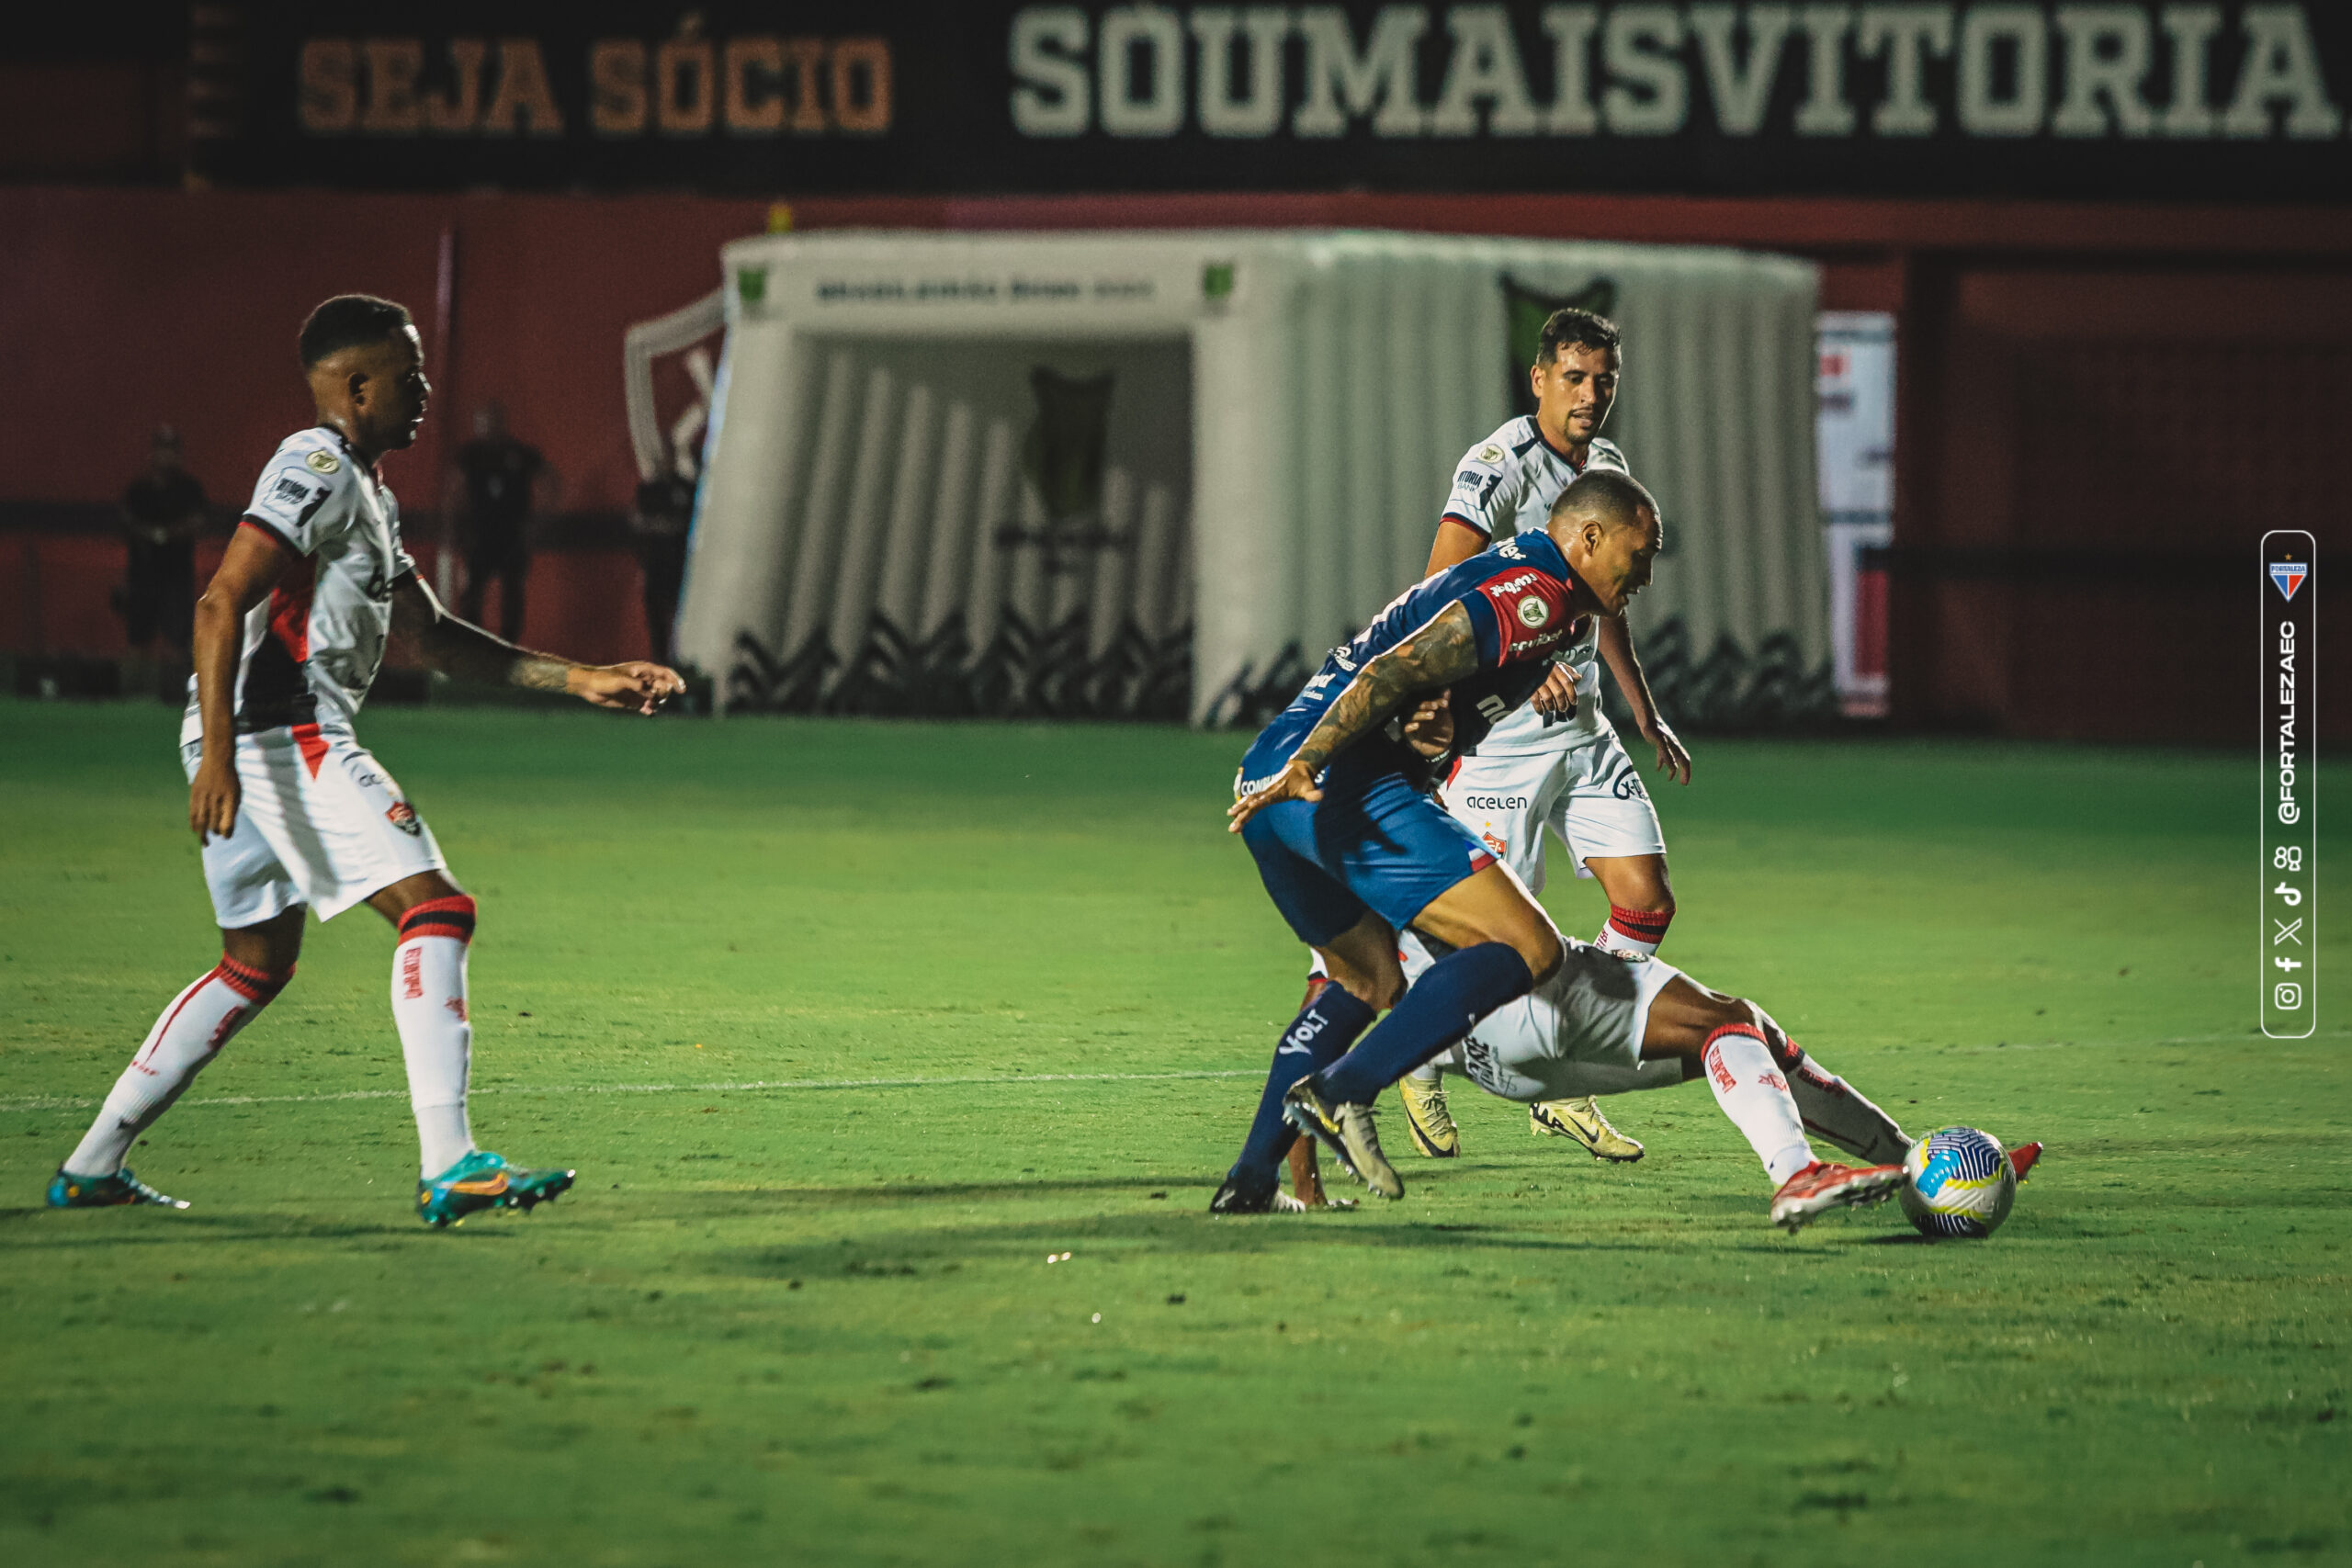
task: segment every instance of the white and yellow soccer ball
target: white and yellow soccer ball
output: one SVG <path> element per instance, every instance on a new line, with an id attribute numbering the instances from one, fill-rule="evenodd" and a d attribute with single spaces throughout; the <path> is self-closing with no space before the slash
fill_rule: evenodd
<path id="1" fill-rule="evenodd" d="M 2018 1185 L 2014 1168 L 1999 1140 L 1975 1128 L 1954 1126 L 1938 1130 L 1914 1144 L 1904 1160 L 1905 1181 L 1898 1195 L 1903 1211 L 1919 1231 L 1932 1237 L 1988 1237 L 2009 1214 Z"/>

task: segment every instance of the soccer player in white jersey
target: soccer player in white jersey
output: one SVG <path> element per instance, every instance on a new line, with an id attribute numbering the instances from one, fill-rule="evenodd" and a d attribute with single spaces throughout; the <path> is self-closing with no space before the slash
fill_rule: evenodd
<path id="1" fill-rule="evenodd" d="M 1893 1118 L 1817 1062 L 1753 1002 L 1708 990 L 1662 961 L 1569 941 L 1562 968 L 1529 994 L 1480 1018 L 1458 1044 L 1433 1060 L 1431 1066 L 1467 1077 L 1492 1094 L 1520 1102 L 1668 1088 L 1703 1076 L 1726 1115 L 1741 1130 L 1777 1186 L 1770 1220 L 1792 1231 L 1831 1207 L 1883 1198 L 1895 1185 L 1911 1140 Z M 1430 951 L 1417 934 L 1400 938 L 1400 962 L 1409 980 L 1431 966 Z M 1813 1134 L 1865 1163 L 1861 1169 L 1815 1160 L 1805 1134 Z M 2012 1167 L 2022 1180 L 2042 1153 L 2034 1142 L 2011 1151 Z"/>
<path id="2" fill-rule="evenodd" d="M 364 901 L 397 928 L 390 992 L 421 1145 L 418 1214 L 436 1227 L 488 1208 L 529 1208 L 569 1189 L 573 1171 L 516 1168 L 473 1143 L 466 1109 L 471 1041 L 466 962 L 477 906 L 450 878 L 435 840 L 387 772 L 355 739 L 352 726 L 390 638 L 399 637 L 432 666 L 477 680 L 570 694 L 599 706 L 650 713 L 684 685 L 673 671 L 643 661 L 593 668 L 519 649 L 448 615 L 419 580 L 400 541 L 396 502 L 376 469 L 381 457 L 413 445 L 429 398 L 420 339 L 402 306 L 355 294 L 325 300 L 306 321 L 298 344 L 319 421 L 281 443 L 196 612 L 191 696 L 180 738 L 191 811 L 224 951 L 220 964 L 170 1001 L 47 1191 L 51 1206 L 187 1205 L 142 1183 L 122 1164 L 130 1146 L 293 977 L 307 907 L 323 920 Z"/>
<path id="3" fill-rule="evenodd" d="M 1635 767 L 1601 710 L 1597 665 L 1605 660 L 1661 770 L 1687 784 L 1690 757 L 1657 711 L 1623 617 L 1594 616 L 1556 657 L 1552 678 L 1532 701 L 1501 722 L 1445 780 L 1441 795 L 1449 810 L 1538 894 L 1544 886 L 1545 827 L 1567 845 L 1580 875 L 1598 879 L 1611 908 L 1596 942 L 1609 951 L 1655 954 L 1674 912 L 1661 829 Z M 1428 563 L 1440 571 L 1516 533 L 1543 527 L 1559 491 L 1589 468 L 1631 472 L 1622 450 L 1599 435 L 1616 397 L 1622 366 L 1620 334 L 1612 322 L 1589 311 L 1566 308 L 1546 319 L 1530 375 L 1538 412 L 1510 422 L 1471 449 L 1457 467 Z M 1611 1126 L 1588 1096 L 1531 1103 L 1532 1130 L 1572 1138 L 1601 1159 L 1639 1159 L 1644 1147 Z M 1416 1147 L 1431 1157 L 1453 1157 L 1461 1145 L 1438 1076 L 1425 1069 L 1398 1086 Z"/>

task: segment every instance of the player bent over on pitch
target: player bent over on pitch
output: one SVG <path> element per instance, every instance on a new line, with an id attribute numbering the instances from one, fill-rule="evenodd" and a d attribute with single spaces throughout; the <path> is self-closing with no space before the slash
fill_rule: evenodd
<path id="1" fill-rule="evenodd" d="M 1665 962 L 1571 941 L 1559 971 L 1532 991 L 1478 1021 L 1458 1044 L 1431 1060 L 1430 1067 L 1460 1073 L 1500 1098 L 1528 1104 L 1564 1095 L 1600 1095 L 1667 1088 L 1703 1076 L 1724 1112 L 1747 1138 L 1776 1187 L 1770 1219 L 1792 1232 L 1830 1208 L 1880 1201 L 1900 1187 L 1910 1140 L 1893 1118 L 1809 1055 L 1754 1002 L 1709 990 Z M 1867 1164 L 1860 1169 L 1818 1161 L 1807 1139 L 1811 1133 Z M 1432 965 L 1425 942 L 1408 935 L 1401 957 L 1409 978 Z M 2021 1180 L 2041 1152 L 2038 1144 L 2015 1150 L 2012 1161 Z"/>
<path id="2" fill-rule="evenodd" d="M 1403 1185 L 1380 1151 L 1370 1104 L 1379 1089 L 1459 1040 L 1476 1020 L 1548 978 L 1561 961 L 1563 940 L 1519 880 L 1427 793 L 1446 759 L 1428 759 L 1406 739 L 1401 720 L 1417 698 L 1442 694 L 1455 750 L 1469 750 L 1545 680 L 1549 658 L 1584 615 L 1618 615 L 1645 582 L 1663 538 L 1655 501 L 1627 475 L 1595 471 L 1563 490 L 1544 528 L 1521 535 L 1426 580 L 1398 597 L 1351 643 L 1334 650 L 1292 704 L 1260 734 L 1245 757 L 1229 825 L 1245 837 L 1270 895 L 1294 931 L 1315 951 L 1333 982 L 1311 998 L 1282 1037 L 1249 1141 L 1212 1203 L 1213 1213 L 1261 1213 L 1273 1206 L 1278 1165 L 1293 1139 L 1286 1119 L 1314 1129 L 1377 1196 L 1397 1198 Z M 1396 934 L 1409 926 L 1450 949 L 1407 994 Z"/>
<path id="3" fill-rule="evenodd" d="M 299 344 L 319 423 L 285 440 L 264 470 L 251 503 L 196 612 L 191 700 L 181 732 L 191 817 L 224 946 L 221 963 L 171 1000 L 48 1190 L 51 1206 L 187 1205 L 143 1184 L 122 1163 L 130 1146 L 293 977 L 307 905 L 323 920 L 364 901 L 396 927 L 390 997 L 421 1145 L 420 1217 L 438 1227 L 486 1208 L 535 1206 L 571 1186 L 571 1169 L 525 1170 L 474 1145 L 466 1111 L 471 1039 L 466 966 L 477 907 L 450 879 L 435 840 L 387 773 L 355 739 L 352 724 L 393 636 L 441 670 L 649 713 L 684 685 L 673 671 L 644 662 L 593 668 L 521 649 L 449 615 L 419 581 L 399 537 L 397 503 L 375 470 L 380 457 L 413 445 L 429 397 L 420 340 L 403 307 L 368 296 L 342 296 L 321 304 L 303 326 Z"/>

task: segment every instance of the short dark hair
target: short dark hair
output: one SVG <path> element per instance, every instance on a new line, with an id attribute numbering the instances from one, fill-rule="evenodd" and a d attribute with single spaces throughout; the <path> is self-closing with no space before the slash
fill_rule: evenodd
<path id="1" fill-rule="evenodd" d="M 1622 338 L 1617 325 L 1608 318 L 1591 310 L 1571 307 L 1555 310 L 1545 321 L 1539 334 L 1537 364 L 1554 363 L 1561 348 L 1574 344 L 1589 349 L 1619 351 Z"/>
<path id="2" fill-rule="evenodd" d="M 1612 469 L 1589 468 L 1563 490 L 1550 509 L 1550 517 L 1580 516 L 1600 520 L 1611 531 L 1634 525 L 1644 507 L 1663 520 L 1662 511 L 1647 489 L 1629 475 Z"/>
<path id="3" fill-rule="evenodd" d="M 372 295 L 352 294 L 327 299 L 311 312 L 299 335 L 299 352 L 305 371 L 343 349 L 378 343 L 412 325 L 412 315 L 404 306 Z"/>

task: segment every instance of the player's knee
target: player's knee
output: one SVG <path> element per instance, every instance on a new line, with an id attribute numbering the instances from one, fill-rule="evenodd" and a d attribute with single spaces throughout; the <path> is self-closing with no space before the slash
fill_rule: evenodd
<path id="1" fill-rule="evenodd" d="M 1792 1070 L 1803 1056 L 1802 1050 L 1771 1016 L 1755 1003 L 1740 998 L 1749 1015 L 1749 1021 L 1760 1031 L 1767 1047 L 1778 1066 L 1784 1071 Z"/>

